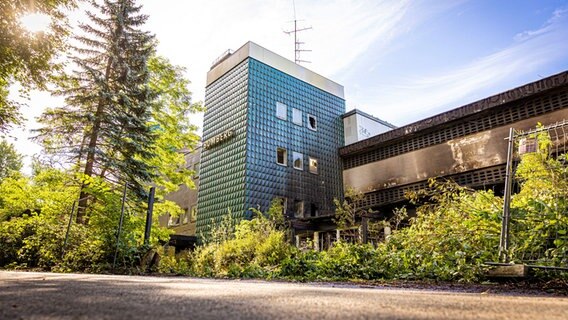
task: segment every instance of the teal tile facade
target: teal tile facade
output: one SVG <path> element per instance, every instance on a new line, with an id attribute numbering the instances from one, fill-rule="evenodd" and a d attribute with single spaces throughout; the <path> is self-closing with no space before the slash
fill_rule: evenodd
<path id="1" fill-rule="evenodd" d="M 343 125 L 341 116 L 345 111 L 345 103 L 343 99 L 289 75 L 253 58 L 249 57 L 206 87 L 206 109 L 204 124 L 204 139 L 205 143 L 231 129 L 235 134 L 203 151 L 202 158 L 198 206 L 197 234 L 207 236 L 213 226 L 219 223 L 230 211 L 232 220 L 237 221 L 251 216 L 249 208 L 253 207 L 265 211 L 275 197 L 287 198 L 287 216 L 293 218 L 297 202 L 303 202 L 304 218 L 333 214 L 333 198 L 340 198 L 342 193 L 341 164 L 337 151 L 343 144 Z M 287 155 L 286 166 L 277 163 L 277 148 L 285 148 Z M 286 120 L 276 117 L 276 103 L 286 105 Z M 293 152 L 302 154 L 302 171 L 293 167 Z M 301 125 L 293 123 L 293 108 L 301 112 Z M 309 171 L 309 158 L 317 159 L 317 174 Z M 316 130 L 309 129 L 309 114 L 316 123 Z"/>

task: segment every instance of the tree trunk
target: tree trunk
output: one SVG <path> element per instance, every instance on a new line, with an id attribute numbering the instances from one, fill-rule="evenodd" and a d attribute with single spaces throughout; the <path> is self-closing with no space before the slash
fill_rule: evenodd
<path id="1" fill-rule="evenodd" d="M 93 175 L 96 149 L 98 137 L 104 110 L 105 102 L 103 98 L 100 98 L 98 102 L 92 130 L 88 136 L 89 142 L 87 150 L 87 154 L 86 163 L 84 171 L 84 176 L 90 177 Z M 82 183 L 78 206 L 77 215 L 76 219 L 77 223 L 83 224 L 87 222 L 86 217 L 86 211 L 89 201 L 88 194 L 85 190 L 88 184 L 89 183 Z M 105 72 L 105 82 L 108 82 L 113 61 L 113 57 L 109 56 Z"/>

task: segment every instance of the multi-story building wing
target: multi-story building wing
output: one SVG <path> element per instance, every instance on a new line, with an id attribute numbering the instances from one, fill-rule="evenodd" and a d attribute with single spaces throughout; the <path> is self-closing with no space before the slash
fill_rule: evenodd
<path id="1" fill-rule="evenodd" d="M 203 140 L 197 223 L 197 233 L 205 235 L 228 214 L 233 221 L 250 217 L 252 207 L 265 211 L 275 197 L 283 199 L 288 217 L 303 218 L 333 215 L 333 198 L 340 198 L 342 193 L 341 166 L 337 151 L 343 144 L 343 124 L 341 115 L 345 113 L 344 91 L 342 86 L 253 43 L 249 42 L 233 53 L 227 53 L 214 63 L 207 75 Z"/>

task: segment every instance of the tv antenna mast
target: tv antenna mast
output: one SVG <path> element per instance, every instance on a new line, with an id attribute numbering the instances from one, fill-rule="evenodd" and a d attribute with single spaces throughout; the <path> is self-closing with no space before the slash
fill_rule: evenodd
<path id="1" fill-rule="evenodd" d="M 306 49 L 302 49 L 302 45 L 306 43 L 300 41 L 298 37 L 298 33 L 304 31 L 308 30 L 313 28 L 311 26 L 299 28 L 297 23 L 302 20 L 297 20 L 296 15 L 295 0 L 293 0 L 294 18 L 293 23 L 294 21 L 294 29 L 289 31 L 284 31 L 287 35 L 294 34 L 294 42 L 295 62 L 296 64 L 305 63 L 311 63 L 310 61 L 302 60 L 301 55 L 302 52 L 310 52 L 313 50 Z"/>

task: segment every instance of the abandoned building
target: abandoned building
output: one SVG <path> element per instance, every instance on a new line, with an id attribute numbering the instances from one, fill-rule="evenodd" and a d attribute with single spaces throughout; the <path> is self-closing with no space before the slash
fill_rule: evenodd
<path id="1" fill-rule="evenodd" d="M 184 187 L 167 197 L 184 208 L 185 214 L 176 218 L 161 217 L 161 224 L 171 226 L 179 236 L 206 234 L 227 215 L 236 221 L 250 217 L 249 207 L 266 210 L 274 198 L 281 198 L 298 243 L 308 237 L 322 248 L 337 237 L 332 199 L 343 197 L 344 190 L 353 189 L 364 194 L 364 206 L 384 213 L 406 203 L 404 192 L 426 188 L 429 177 L 439 177 L 475 188 L 491 188 L 500 194 L 505 178 L 508 129 L 526 130 L 540 123 L 545 125 L 568 119 L 568 71 L 539 80 L 398 128 L 389 123 L 357 110 L 346 112 L 342 86 L 249 41 L 235 52 L 228 52 L 218 59 L 207 74 L 206 103 L 202 146 L 187 158 L 189 167 L 200 169 L 195 178 L 197 191 Z"/>

